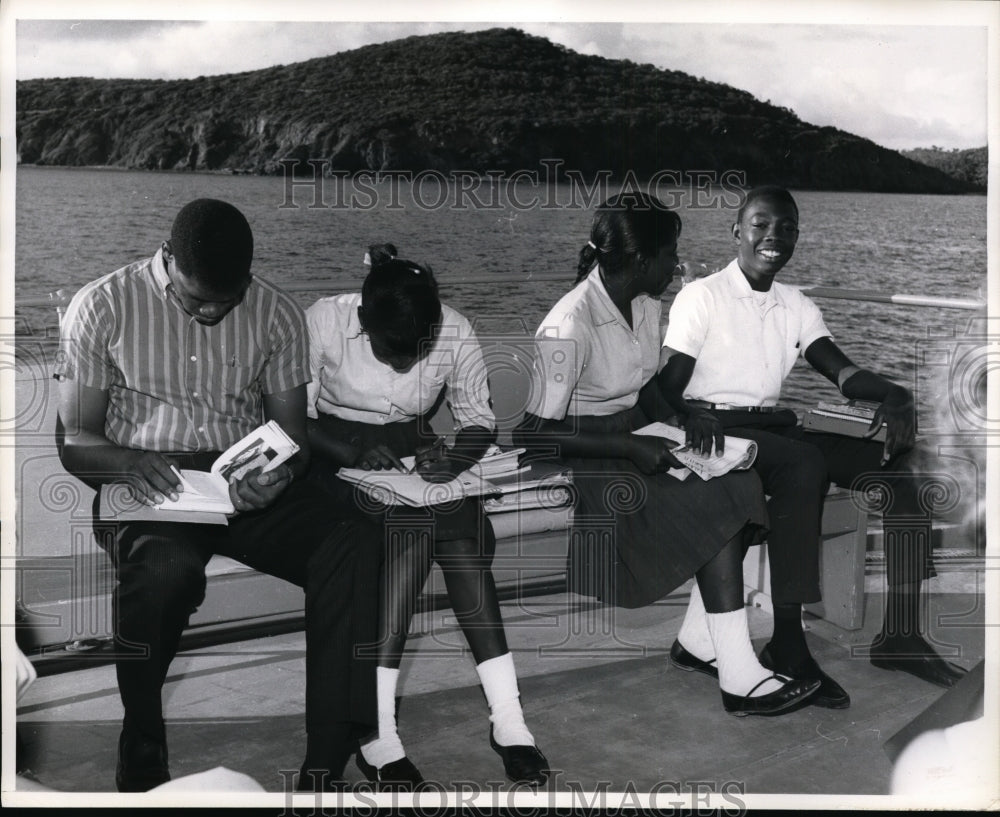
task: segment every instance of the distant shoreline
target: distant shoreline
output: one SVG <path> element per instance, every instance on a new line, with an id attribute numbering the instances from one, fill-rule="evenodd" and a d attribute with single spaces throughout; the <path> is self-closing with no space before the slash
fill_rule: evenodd
<path id="1" fill-rule="evenodd" d="M 250 170 L 221 169 L 145 168 L 111 165 L 81 165 L 17 162 L 16 169 L 100 171 L 104 172 L 135 173 L 187 176 L 235 177 L 240 176 L 265 179 L 288 179 L 287 174 L 255 172 Z M 430 174 L 455 182 L 465 178 L 475 178 L 482 182 L 494 181 L 499 170 L 484 172 L 456 169 L 446 171 L 431 169 L 415 171 L 395 169 L 391 170 L 337 170 L 322 178 L 327 179 L 361 180 L 376 183 L 389 183 L 391 178 L 406 175 Z M 987 196 L 987 190 L 944 193 L 931 191 L 925 192 L 892 192 L 859 188 L 838 188 L 791 186 L 791 190 L 798 191 L 857 194 L 960 196 Z M 754 185 L 735 185 L 719 182 L 704 185 L 704 190 L 724 189 L 746 191 Z M 502 181 L 538 185 L 547 184 L 543 179 L 532 181 L 524 176 L 514 179 L 509 175 Z M 653 181 L 655 173 L 645 177 L 631 176 L 643 189 Z M 296 182 L 312 181 L 312 176 L 294 175 Z M 680 190 L 690 189 L 689 185 L 674 185 L 667 189 Z M 556 184 L 574 184 L 572 179 L 559 179 Z M 612 175 L 608 178 L 611 184 L 622 184 Z M 705 174 L 704 169 L 679 173 Z"/>

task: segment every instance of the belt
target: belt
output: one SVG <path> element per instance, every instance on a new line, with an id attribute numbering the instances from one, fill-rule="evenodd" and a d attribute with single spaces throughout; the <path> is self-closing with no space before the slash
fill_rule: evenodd
<path id="1" fill-rule="evenodd" d="M 712 410 L 722 410 L 745 411 L 755 413 L 770 413 L 781 410 L 779 406 L 743 406 L 724 403 L 713 403 L 705 401 L 689 399 L 685 401 L 690 405 L 699 408 L 704 408 Z"/>

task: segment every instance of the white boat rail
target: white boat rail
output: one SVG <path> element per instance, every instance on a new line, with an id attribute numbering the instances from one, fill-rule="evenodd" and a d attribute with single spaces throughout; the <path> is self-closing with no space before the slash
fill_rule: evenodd
<path id="1" fill-rule="evenodd" d="M 987 307 L 986 299 L 969 297 L 951 297 L 879 292 L 875 290 L 803 285 L 798 287 L 803 293 L 811 297 L 840 300 L 876 302 L 902 306 L 954 309 L 985 312 Z M 463 286 L 469 284 L 506 284 L 566 280 L 566 275 L 535 275 L 523 280 L 515 280 L 497 275 L 464 276 L 460 279 L 440 280 L 441 284 L 447 286 Z M 360 280 L 335 283 L 328 280 L 285 282 L 280 285 L 287 292 L 331 292 L 352 291 L 360 288 Z M 44 307 L 63 309 L 69 304 L 72 294 L 60 289 L 43 296 L 16 298 L 15 308 Z"/>

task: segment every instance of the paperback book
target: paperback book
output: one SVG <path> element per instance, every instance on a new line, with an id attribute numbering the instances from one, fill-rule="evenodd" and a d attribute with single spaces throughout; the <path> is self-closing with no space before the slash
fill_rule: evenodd
<path id="1" fill-rule="evenodd" d="M 724 453 L 706 455 L 696 452 L 686 445 L 686 435 L 684 429 L 658 422 L 646 426 L 633 432 L 638 435 L 662 437 L 677 444 L 670 452 L 684 465 L 686 469 L 672 469 L 668 472 L 682 479 L 686 477 L 688 472 L 692 472 L 704 480 L 723 475 L 734 470 L 745 470 L 751 467 L 757 455 L 757 444 L 753 441 L 725 435 Z"/>
<path id="2" fill-rule="evenodd" d="M 244 477 L 250 471 L 259 468 L 264 472 L 272 470 L 287 460 L 299 450 L 298 446 L 274 420 L 264 424 L 229 448 L 216 459 L 208 472 L 186 469 L 175 470 L 180 479 L 181 487 L 176 500 L 167 499 L 162 503 L 148 507 L 137 500 L 127 503 L 123 494 L 110 485 L 102 486 L 101 499 L 102 518 L 139 518 L 188 521 L 219 521 L 184 517 L 191 513 L 225 515 L 235 511 L 229 495 L 229 484 Z"/>

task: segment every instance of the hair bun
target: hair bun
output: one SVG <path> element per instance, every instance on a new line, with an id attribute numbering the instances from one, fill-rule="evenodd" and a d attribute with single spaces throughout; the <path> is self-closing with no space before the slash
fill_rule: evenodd
<path id="1" fill-rule="evenodd" d="M 366 265 L 374 267 L 396 259 L 398 252 L 397 248 L 392 243 L 384 243 L 370 245 L 366 254 Z"/>

